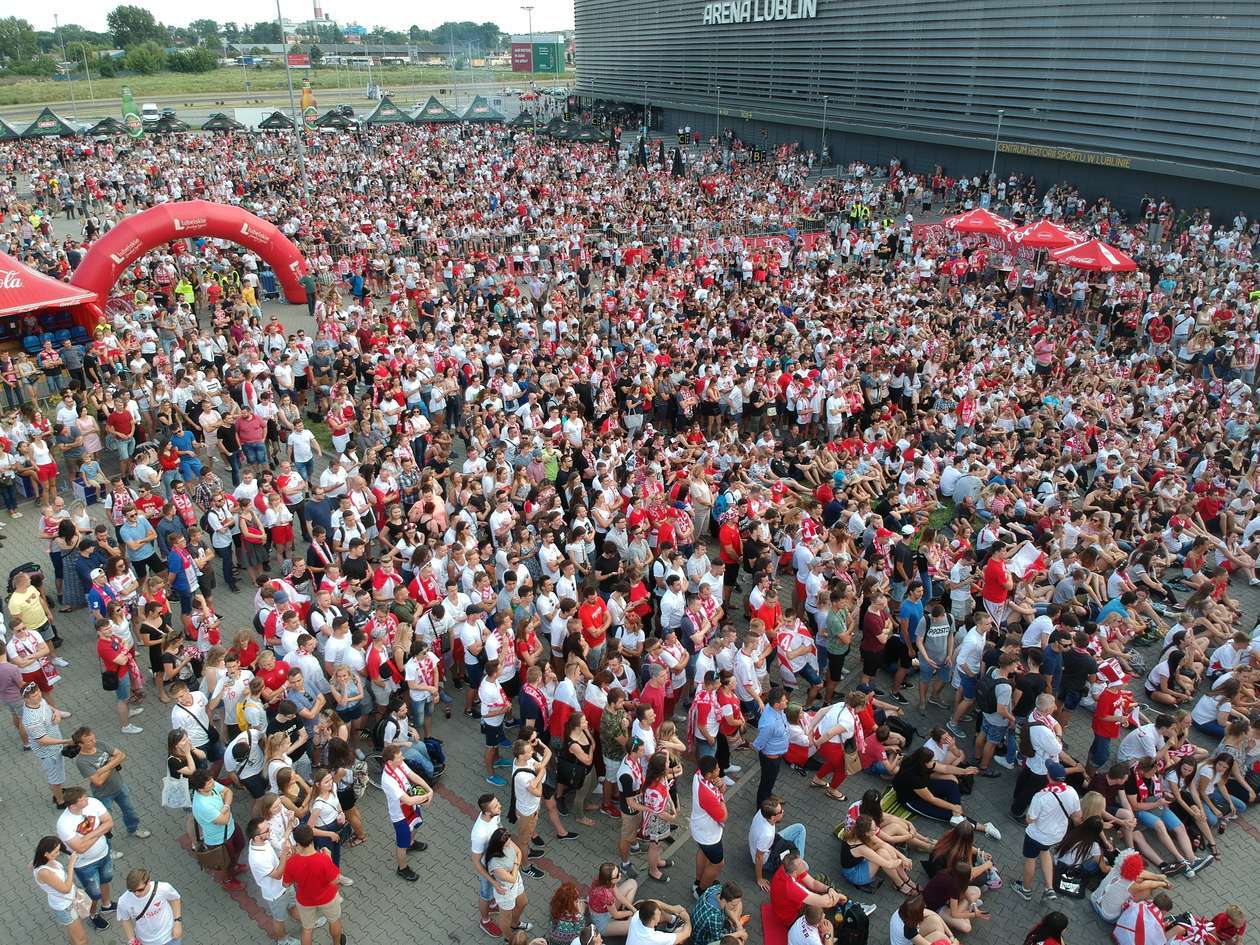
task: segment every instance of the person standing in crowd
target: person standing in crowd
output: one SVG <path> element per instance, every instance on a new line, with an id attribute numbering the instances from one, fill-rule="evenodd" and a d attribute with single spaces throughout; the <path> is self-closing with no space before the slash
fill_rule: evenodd
<path id="1" fill-rule="evenodd" d="M 403 762 L 401 747 L 389 744 L 382 752 L 382 771 L 379 782 L 387 802 L 387 812 L 394 829 L 397 876 L 409 882 L 416 882 L 419 878 L 408 862 L 408 851 L 422 852 L 427 849 L 427 844 L 415 837 L 415 831 L 423 822 L 422 806 L 432 802 L 432 791 L 422 778 Z"/>
<path id="2" fill-rule="evenodd" d="M 314 930 L 321 919 L 326 922 L 332 945 L 345 945 L 346 941 L 342 921 L 342 898 L 339 881 L 340 871 L 327 851 L 315 849 L 313 829 L 308 825 L 301 824 L 293 829 L 292 839 L 294 850 L 285 863 L 282 875 L 283 885 L 294 887 L 297 911 L 301 925 L 301 945 L 312 945 Z"/>
<path id="3" fill-rule="evenodd" d="M 127 940 L 142 945 L 180 945 L 183 937 L 182 900 L 176 889 L 168 883 L 153 880 L 148 869 L 139 866 L 128 871 L 126 880 L 127 890 L 118 900 L 117 916 Z"/>
<path id="4" fill-rule="evenodd" d="M 243 835 L 233 816 L 231 808 L 233 793 L 230 789 L 218 783 L 207 769 L 197 769 L 188 778 L 192 799 L 191 811 L 202 843 L 208 849 L 223 846 L 226 853 L 226 864 L 220 871 L 220 883 L 223 889 L 230 892 L 242 891 L 244 887 L 235 876 L 245 868 L 237 863 L 245 844 Z"/>
<path id="5" fill-rule="evenodd" d="M 1067 773 L 1063 765 L 1055 761 L 1047 761 L 1046 786 L 1035 795 L 1029 805 L 1026 817 L 1027 823 L 1023 844 L 1023 876 L 1014 887 L 1016 893 L 1026 900 L 1031 899 L 1035 868 L 1039 863 L 1046 886 L 1041 897 L 1046 900 L 1058 899 L 1054 886 L 1054 869 L 1052 849 L 1057 846 L 1072 825 L 1081 823 L 1081 800 L 1072 787 L 1064 783 Z"/>
<path id="6" fill-rule="evenodd" d="M 296 907 L 293 887 L 284 885 L 284 867 L 294 851 L 292 843 L 285 841 L 278 852 L 270 837 L 271 824 L 268 819 L 256 818 L 246 827 L 249 838 L 248 855 L 248 864 L 270 923 L 270 932 L 275 945 L 298 945 L 298 940 L 287 935 L 285 925 L 286 917 L 300 923 L 300 917 Z"/>
<path id="7" fill-rule="evenodd" d="M 757 722 L 757 734 L 752 744 L 757 752 L 760 766 L 760 774 L 756 796 L 756 803 L 759 807 L 773 792 L 783 759 L 789 747 L 788 724 L 785 713 L 788 703 L 788 693 L 779 687 L 772 687 Z"/>
<path id="8" fill-rule="evenodd" d="M 84 893 L 76 886 L 73 871 L 80 854 L 66 848 L 58 836 L 45 836 L 38 841 L 34 855 L 32 870 L 36 885 L 45 893 L 48 907 L 52 913 L 55 921 L 64 928 L 70 945 L 86 945 L 88 938 L 81 919 L 74 908 L 76 898 Z M 108 922 L 98 911 L 93 918 L 93 926 L 99 930 L 108 929 Z M 68 853 L 64 867 L 59 858 L 63 852 Z"/>
<path id="9" fill-rule="evenodd" d="M 70 787 L 65 790 L 65 808 L 57 819 L 57 835 L 66 849 L 78 855 L 73 867 L 75 879 L 92 902 L 88 919 L 99 932 L 108 927 L 107 914 L 113 913 L 116 907 L 111 896 L 111 885 L 113 877 L 113 859 L 109 838 L 114 822 L 102 803 L 88 795 L 81 787 Z"/>
<path id="10" fill-rule="evenodd" d="M 58 810 L 64 810 L 65 760 L 61 750 L 72 742 L 63 737 L 60 728 L 60 721 L 71 714 L 56 708 L 43 698 L 43 694 L 36 682 L 27 682 L 22 689 L 23 705 L 21 720 L 33 753 L 38 759 L 51 792 L 53 801 Z"/>
<path id="11" fill-rule="evenodd" d="M 139 839 L 148 839 L 152 832 L 142 826 L 139 817 L 132 804 L 128 787 L 123 778 L 122 765 L 127 759 L 126 753 L 99 741 L 91 728 L 82 725 L 72 734 L 71 741 L 78 751 L 74 756 L 75 765 L 80 775 L 87 779 L 93 797 L 105 805 L 107 810 L 117 806 L 128 834 Z"/>

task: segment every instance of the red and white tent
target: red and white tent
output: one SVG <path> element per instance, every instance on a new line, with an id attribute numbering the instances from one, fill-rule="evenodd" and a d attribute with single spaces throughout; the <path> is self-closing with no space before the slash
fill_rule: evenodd
<path id="1" fill-rule="evenodd" d="M 1006 236 L 1016 228 L 1014 223 L 983 208 L 979 208 L 948 217 L 942 222 L 946 229 L 959 233 L 999 236 Z"/>
<path id="2" fill-rule="evenodd" d="M 1056 249 L 1082 243 L 1085 237 L 1057 223 L 1045 219 L 1013 230 L 1007 235 L 1007 239 L 1014 244 L 1035 249 Z"/>
<path id="3" fill-rule="evenodd" d="M 1095 238 L 1078 244 L 1051 251 L 1049 255 L 1052 260 L 1061 264 L 1084 270 L 1107 272 L 1120 272 L 1135 271 L 1138 267 L 1134 260 L 1118 249 Z"/>
<path id="4" fill-rule="evenodd" d="M 95 301 L 97 294 L 60 281 L 42 274 L 0 251 L 0 316 L 16 314 L 38 310 L 64 308 Z"/>

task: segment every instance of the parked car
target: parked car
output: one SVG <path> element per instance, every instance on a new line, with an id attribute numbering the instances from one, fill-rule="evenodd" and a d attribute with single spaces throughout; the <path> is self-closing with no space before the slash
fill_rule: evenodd
<path id="1" fill-rule="evenodd" d="M 144 103 L 141 107 L 141 118 L 144 123 L 155 123 L 160 119 L 161 114 L 156 103 Z"/>

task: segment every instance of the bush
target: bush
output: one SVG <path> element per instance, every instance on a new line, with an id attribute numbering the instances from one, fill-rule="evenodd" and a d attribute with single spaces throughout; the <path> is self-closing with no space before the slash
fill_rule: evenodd
<path id="1" fill-rule="evenodd" d="M 167 66 L 171 71 L 183 73 L 203 73 L 212 71 L 218 67 L 218 59 L 215 53 L 204 47 L 174 52 L 167 56 Z"/>
<path id="2" fill-rule="evenodd" d="M 166 65 L 166 57 L 162 48 L 156 42 L 146 42 L 128 48 L 124 60 L 125 67 L 133 72 L 145 75 L 153 75 L 163 70 Z"/>
<path id="3" fill-rule="evenodd" d="M 49 78 L 56 74 L 56 66 L 52 56 L 42 55 L 27 60 L 8 62 L 4 69 L 4 74 L 19 76 Z"/>
<path id="4" fill-rule="evenodd" d="M 117 66 L 112 58 L 108 57 L 101 57 L 97 62 L 97 66 L 96 70 L 101 78 L 112 78 L 117 76 L 118 72 Z"/>

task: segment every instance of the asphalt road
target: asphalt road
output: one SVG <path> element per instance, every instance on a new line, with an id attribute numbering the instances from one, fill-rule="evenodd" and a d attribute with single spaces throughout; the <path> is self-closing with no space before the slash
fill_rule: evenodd
<path id="1" fill-rule="evenodd" d="M 238 107 L 289 107 L 288 89 L 279 91 L 205 93 L 143 97 L 143 101 L 175 109 L 179 117 L 190 123 L 207 118 L 212 113 Z M 389 87 L 396 105 L 409 108 L 435 94 L 448 106 L 456 101 L 465 107 L 476 94 L 488 95 L 509 87 L 522 88 L 521 83 L 519 82 L 430 83 Z M 120 98 L 98 98 L 86 101 L 79 98 L 73 106 L 70 101 L 6 106 L 0 107 L 0 117 L 15 123 L 32 121 L 47 104 L 62 117 L 84 119 L 96 120 L 108 115 L 119 116 L 121 108 Z M 371 110 L 375 102 L 367 97 L 364 85 L 352 88 L 315 90 L 321 110 L 340 104 L 351 104 L 357 113 Z M 517 100 L 514 95 L 504 97 L 504 105 L 517 106 Z M 565 81 L 557 81 L 554 85 L 566 85 Z"/>

